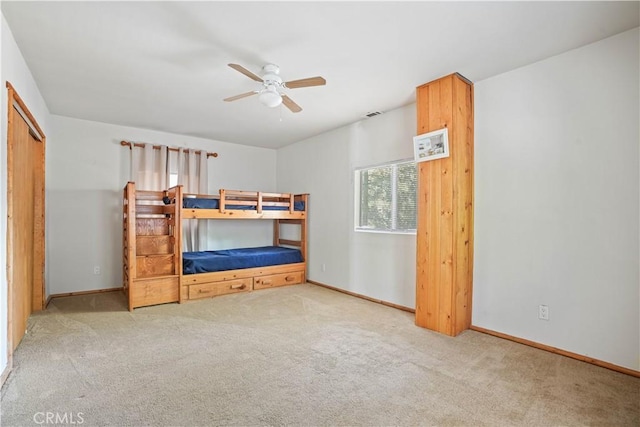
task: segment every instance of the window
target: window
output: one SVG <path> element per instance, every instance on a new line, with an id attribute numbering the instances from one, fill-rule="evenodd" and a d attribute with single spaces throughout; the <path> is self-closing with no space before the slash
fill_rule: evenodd
<path id="1" fill-rule="evenodd" d="M 178 185 L 178 174 L 176 173 L 173 173 L 169 174 L 169 189 Z"/>
<path id="2" fill-rule="evenodd" d="M 414 233 L 416 229 L 416 217 L 417 169 L 414 161 L 403 161 L 385 165 L 355 170 L 355 191 L 356 207 L 355 230 L 362 231 L 405 233 Z"/>
<path id="3" fill-rule="evenodd" d="M 168 157 L 169 189 L 178 185 L 178 152 L 174 150 L 170 150 L 168 154 Z"/>

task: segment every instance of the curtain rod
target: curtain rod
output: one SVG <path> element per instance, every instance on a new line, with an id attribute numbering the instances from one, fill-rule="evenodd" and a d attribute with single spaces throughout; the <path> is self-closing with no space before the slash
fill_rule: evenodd
<path id="1" fill-rule="evenodd" d="M 126 141 L 121 141 L 121 146 L 127 146 L 131 148 L 135 147 L 133 146 L 142 148 L 146 145 L 145 144 Z M 214 157 L 214 158 L 218 157 L 218 153 L 216 152 L 207 152 L 203 150 L 196 150 L 195 153 L 198 154 L 205 152 L 207 153 L 207 158 L 210 157 Z M 179 149 L 177 148 L 167 147 L 169 151 L 179 151 Z M 161 149 L 161 145 L 153 145 L 154 150 L 155 149 Z"/>

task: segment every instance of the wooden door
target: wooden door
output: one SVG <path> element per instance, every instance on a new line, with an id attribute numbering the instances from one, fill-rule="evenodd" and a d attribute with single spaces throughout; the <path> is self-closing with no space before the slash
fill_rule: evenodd
<path id="1" fill-rule="evenodd" d="M 10 86 L 10 106 L 8 127 L 7 186 L 7 257 L 8 293 L 8 322 L 9 352 L 13 352 L 25 334 L 30 313 L 44 309 L 44 147 L 44 139 L 39 128 L 20 99 Z M 31 126 L 22 116 L 27 116 Z"/>
<path id="2" fill-rule="evenodd" d="M 18 345 L 24 334 L 27 320 L 32 311 L 33 289 L 34 215 L 34 202 L 33 159 L 35 140 L 30 133 L 28 125 L 20 116 L 14 123 L 13 142 L 13 191 L 11 195 L 13 208 L 12 249 L 12 304 L 14 309 L 13 328 L 13 349 Z"/>

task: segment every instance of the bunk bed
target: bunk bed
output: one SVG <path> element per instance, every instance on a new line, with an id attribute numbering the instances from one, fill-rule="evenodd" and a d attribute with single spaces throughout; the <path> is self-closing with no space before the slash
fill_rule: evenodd
<path id="1" fill-rule="evenodd" d="M 227 294 L 301 283 L 306 282 L 306 246 L 308 195 L 300 194 L 242 191 L 220 189 L 217 195 L 185 194 L 181 185 L 164 191 L 137 191 L 134 183 L 129 182 L 124 189 L 123 206 L 123 229 L 124 255 L 123 287 L 128 299 L 129 310 L 139 307 L 172 302 L 181 302 Z M 190 219 L 207 220 L 252 219 L 273 221 L 273 246 L 254 248 L 242 248 L 213 251 L 183 252 L 182 222 Z M 282 224 L 294 224 L 300 227 L 300 239 L 285 239 L 281 235 Z"/>

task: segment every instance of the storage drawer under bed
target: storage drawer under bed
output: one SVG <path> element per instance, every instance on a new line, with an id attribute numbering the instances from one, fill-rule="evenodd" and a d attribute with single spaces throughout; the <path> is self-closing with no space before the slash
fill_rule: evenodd
<path id="1" fill-rule="evenodd" d="M 227 294 L 242 292 L 251 290 L 253 286 L 253 278 L 245 278 L 241 279 L 207 283 L 194 285 L 189 285 L 189 299 L 195 299 L 211 297 Z"/>
<path id="2" fill-rule="evenodd" d="M 303 282 L 304 271 L 298 271 L 297 272 L 293 272 L 278 274 L 255 277 L 254 282 L 254 289 L 258 290 L 259 289 L 289 285 L 298 284 Z"/>

